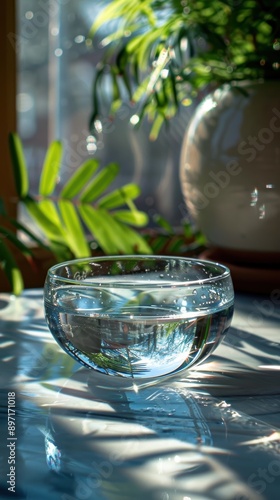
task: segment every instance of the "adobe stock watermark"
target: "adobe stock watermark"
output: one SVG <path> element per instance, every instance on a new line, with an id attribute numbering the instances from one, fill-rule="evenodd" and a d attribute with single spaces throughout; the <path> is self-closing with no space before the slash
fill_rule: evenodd
<path id="1" fill-rule="evenodd" d="M 250 313 L 247 319 L 248 325 L 251 326 L 261 325 L 266 318 L 266 321 L 268 317 L 272 317 L 277 311 L 279 315 L 276 316 L 280 319 L 280 289 L 273 289 L 270 293 L 268 298 L 260 300 L 256 299 L 253 301 L 254 311 Z"/>
<path id="2" fill-rule="evenodd" d="M 248 486 L 252 488 L 254 491 L 260 495 L 264 493 L 269 485 L 275 482 L 280 476 L 280 460 L 274 459 L 268 463 L 267 467 L 260 467 L 248 477 L 247 482 Z M 235 500 L 250 500 L 252 499 L 245 495 L 239 495 L 235 497 Z"/>
<path id="3" fill-rule="evenodd" d="M 252 303 L 252 312 L 249 313 L 246 319 L 247 326 L 252 328 L 259 327 L 269 318 L 275 317 L 277 314 L 277 319 L 280 320 L 280 289 L 273 289 L 267 298 L 258 299 L 254 299 Z M 233 335 L 229 335 L 226 340 L 226 343 L 233 347 L 240 345 L 240 343 L 251 337 L 251 333 L 245 329 L 246 330 L 236 328 Z"/>
<path id="4" fill-rule="evenodd" d="M 216 198 L 222 190 L 228 186 L 232 178 L 240 175 L 243 169 L 238 160 L 232 160 L 227 163 L 224 169 L 217 172 L 211 171 L 208 173 L 211 180 L 204 185 L 203 192 L 199 193 L 199 197 L 196 201 L 195 206 L 197 210 L 205 209 L 209 204 L 211 199 Z M 265 149 L 265 147 L 273 141 L 275 134 L 280 133 L 280 122 L 278 126 L 276 121 L 280 120 L 280 112 L 275 106 L 272 110 L 272 116 L 267 127 L 261 128 L 256 136 L 249 136 L 238 145 L 238 153 L 242 156 L 246 156 L 246 161 L 249 163 L 256 159 L 258 154 Z"/>
<path id="5" fill-rule="evenodd" d="M 260 494 L 264 492 L 267 488 L 267 484 L 273 483 L 276 479 L 280 477 L 280 460 L 274 460 L 270 461 L 266 468 L 259 467 L 256 472 L 251 474 L 248 479 L 249 486 L 256 490 Z"/>
<path id="6" fill-rule="evenodd" d="M 99 150 L 103 149 L 106 144 L 104 144 L 105 138 L 107 136 L 115 131 L 117 127 L 116 123 L 110 118 L 104 117 L 100 123 L 100 131 L 96 131 L 96 135 L 92 135 L 95 133 L 86 129 L 82 130 L 79 135 L 73 135 L 68 139 L 63 139 L 63 148 L 64 152 L 63 157 L 63 167 L 68 170 L 74 170 L 78 168 L 85 159 L 95 157 Z M 125 121 L 130 115 L 130 109 L 129 105 L 125 105 L 118 111 L 118 120 Z"/>
<path id="7" fill-rule="evenodd" d="M 6 35 L 9 41 L 14 49 L 16 53 L 18 53 L 22 44 L 29 40 L 33 39 L 38 33 L 41 29 L 48 26 L 51 18 L 55 18 L 59 12 L 60 7 L 62 7 L 68 4 L 70 0 L 39 0 L 36 4 L 36 10 L 30 14 L 30 18 L 26 17 L 21 20 L 21 27 L 20 34 L 10 32 Z"/>
<path id="8" fill-rule="evenodd" d="M 35 378 L 40 377 L 53 361 L 57 353 L 56 349 L 55 349 L 51 346 L 47 345 L 44 349 L 37 361 L 36 363 L 28 374 L 30 377 Z"/>

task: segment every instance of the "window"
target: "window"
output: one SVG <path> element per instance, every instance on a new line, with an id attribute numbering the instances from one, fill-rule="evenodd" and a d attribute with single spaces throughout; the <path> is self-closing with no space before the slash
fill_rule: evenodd
<path id="1" fill-rule="evenodd" d="M 152 216 L 154 212 L 159 212 L 174 225 L 178 225 L 182 216 L 182 199 L 178 176 L 178 167 L 181 141 L 185 129 L 187 116 L 180 116 L 169 132 L 163 132 L 156 143 L 149 142 L 147 130 L 143 127 L 137 132 L 133 131 L 129 123 L 130 113 L 127 108 L 113 123 L 107 122 L 102 136 L 98 137 L 96 143 L 92 145 L 88 126 L 91 110 L 92 83 L 95 66 L 100 59 L 101 50 L 96 43 L 94 48 L 87 35 L 98 10 L 104 3 L 91 0 L 51 0 L 47 1 L 27 0 L 23 2 L 17 0 L 18 39 L 19 51 L 17 108 L 18 112 L 18 131 L 23 140 L 30 170 L 35 187 L 38 180 L 38 168 L 42 163 L 47 145 L 54 139 L 62 139 L 64 146 L 64 156 L 61 183 L 65 182 L 69 174 L 90 154 L 97 156 L 104 165 L 114 160 L 121 166 L 121 174 L 118 183 L 135 182 L 141 186 L 142 195 L 137 204 Z"/>
<path id="2" fill-rule="evenodd" d="M 147 130 L 143 127 L 137 132 L 133 131 L 129 121 L 130 115 L 128 110 L 103 129 L 103 133 L 93 143 L 88 127 L 91 107 L 92 82 L 96 64 L 100 58 L 100 48 L 92 44 L 87 35 L 97 11 L 105 3 L 92 0 L 3 0 L 0 24 L 1 42 L 1 63 L 3 70 L 1 81 L 1 107 L 3 111 L 1 123 L 2 167 L 1 194 L 11 213 L 16 214 L 15 192 L 8 151 L 7 136 L 10 131 L 17 130 L 22 139 L 34 192 L 38 186 L 39 174 L 48 144 L 55 139 L 60 139 L 64 146 L 63 168 L 60 183 L 64 183 L 72 172 L 90 155 L 98 156 L 103 166 L 112 161 L 119 163 L 121 172 L 116 184 L 135 182 L 140 185 L 143 194 L 137 201 L 137 206 L 148 213 L 152 219 L 153 214 L 160 213 L 174 226 L 179 226 L 185 210 L 180 188 L 178 171 L 181 143 L 188 119 L 187 111 L 174 121 L 169 131 L 163 131 L 156 143 L 149 142 Z M 19 217 L 25 220 L 25 213 L 19 212 Z"/>

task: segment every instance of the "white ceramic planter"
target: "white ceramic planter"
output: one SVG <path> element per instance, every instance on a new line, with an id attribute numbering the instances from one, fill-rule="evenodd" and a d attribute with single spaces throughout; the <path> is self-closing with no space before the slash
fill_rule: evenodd
<path id="1" fill-rule="evenodd" d="M 247 84 L 243 83 L 241 88 L 225 86 L 207 97 L 198 107 L 192 119 L 184 141 L 181 158 L 180 175 L 182 188 L 187 207 L 196 225 L 206 236 L 212 245 L 224 249 L 252 252 L 280 252 L 280 82 L 270 81 Z"/>

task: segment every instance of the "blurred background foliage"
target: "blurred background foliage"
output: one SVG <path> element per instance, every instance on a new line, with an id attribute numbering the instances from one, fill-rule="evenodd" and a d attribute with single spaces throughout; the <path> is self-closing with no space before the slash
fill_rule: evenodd
<path id="1" fill-rule="evenodd" d="M 98 67 L 93 83 L 93 110 L 91 118 L 91 128 L 94 133 L 96 120 L 104 112 L 104 81 L 110 79 L 110 108 L 105 111 L 110 115 L 114 115 L 125 100 L 135 104 L 136 112 L 131 121 L 136 127 L 146 116 L 151 123 L 150 139 L 156 139 L 162 124 L 175 116 L 181 104 L 189 106 L 199 91 L 233 81 L 252 80 L 260 78 L 279 78 L 280 74 L 279 52 L 280 48 L 280 1 L 262 0 L 197 0 L 111 0 L 99 14 L 93 23 L 90 34 L 104 50 L 103 58 Z M 101 30 L 106 26 L 106 36 Z"/>

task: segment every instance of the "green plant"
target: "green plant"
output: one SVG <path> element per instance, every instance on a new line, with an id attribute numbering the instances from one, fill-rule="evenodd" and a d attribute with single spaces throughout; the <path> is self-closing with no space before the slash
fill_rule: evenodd
<path id="1" fill-rule="evenodd" d="M 207 244 L 206 238 L 200 231 L 196 230 L 191 223 L 187 221 L 182 223 L 180 230 L 180 232 L 174 230 L 174 229 L 161 215 L 157 214 L 152 218 L 156 224 L 156 230 L 151 229 L 146 231 L 145 237 L 151 247 L 154 254 L 165 255 L 177 255 L 194 256 L 204 249 Z"/>
<path id="2" fill-rule="evenodd" d="M 111 254 L 152 253 L 150 246 L 142 236 L 131 227 L 144 227 L 148 221 L 147 215 L 136 208 L 134 201 L 140 193 L 139 187 L 135 184 L 127 184 L 108 193 L 108 188 L 118 174 L 119 168 L 117 164 L 113 163 L 101 168 L 97 159 L 89 159 L 83 163 L 61 189 L 57 190 L 61 166 L 62 146 L 59 141 L 55 141 L 49 146 L 41 172 L 38 193 L 34 195 L 30 190 L 30 183 L 21 140 L 17 134 L 10 134 L 9 141 L 16 188 L 19 202 L 24 206 L 42 236 L 37 237 L 25 226 L 9 218 L 2 205 L 1 215 L 5 217 L 15 231 L 0 227 L 0 257 L 3 268 L 11 284 L 14 293 L 19 294 L 24 286 L 19 268 L 9 246 L 4 243 L 6 239 L 30 260 L 32 260 L 32 250 L 21 241 L 15 233 L 18 229 L 23 232 L 39 245 L 49 249 L 58 261 L 91 256 L 91 239 L 95 240 L 104 253 Z"/>
<path id="3" fill-rule="evenodd" d="M 95 75 L 93 89 L 93 111 L 91 119 L 91 127 L 94 132 L 94 122 L 104 111 L 104 104 L 109 97 L 103 94 L 111 82 L 110 107 L 109 113 L 114 115 L 126 99 L 135 105 L 137 114 L 134 118 L 134 123 L 140 123 L 145 115 L 153 123 L 150 135 L 152 139 L 156 138 L 163 122 L 170 120 L 178 111 L 180 105 L 189 105 L 200 90 L 208 86 L 218 85 L 228 82 L 260 78 L 280 78 L 280 0 L 271 1 L 265 0 L 134 0 L 111 0 L 94 21 L 90 34 L 95 39 L 102 37 L 102 28 L 106 27 L 106 34 L 99 44 L 104 48 L 103 56 Z M 110 21 L 114 21 L 111 33 L 107 34 L 111 26 Z"/>
<path id="4" fill-rule="evenodd" d="M 33 260 L 33 254 L 32 249 L 23 242 L 17 235 L 17 231 L 20 231 L 40 247 L 47 248 L 41 240 L 28 229 L 25 225 L 20 223 L 16 220 L 8 216 L 1 199 L 0 200 L 0 214 L 5 221 L 9 223 L 10 228 L 9 230 L 6 226 L 0 225 L 0 266 L 5 273 L 11 288 L 14 294 L 18 295 L 22 292 L 24 285 L 22 274 L 17 264 L 15 256 L 13 254 L 13 249 L 19 251 L 32 266 Z"/>

